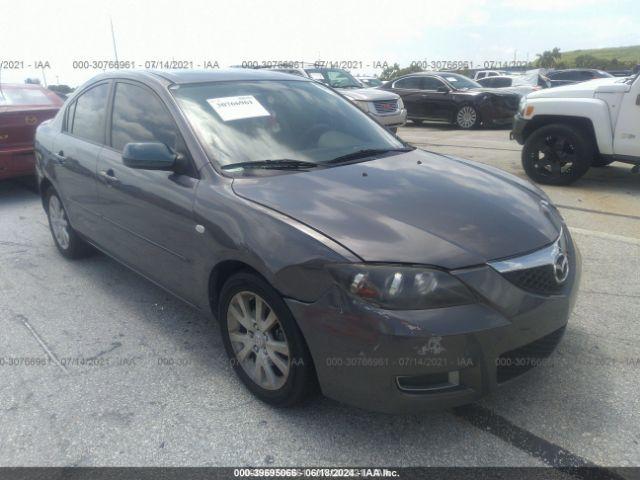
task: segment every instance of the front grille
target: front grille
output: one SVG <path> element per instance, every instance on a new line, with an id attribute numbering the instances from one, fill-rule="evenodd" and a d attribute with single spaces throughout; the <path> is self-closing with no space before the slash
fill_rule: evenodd
<path id="1" fill-rule="evenodd" d="M 528 344 L 503 354 L 497 360 L 497 382 L 502 383 L 518 376 L 538 365 L 552 353 L 557 346 L 565 332 L 565 326 L 543 337 Z"/>
<path id="2" fill-rule="evenodd" d="M 377 113 L 384 114 L 392 113 L 396 112 L 398 108 L 398 104 L 397 100 L 382 100 L 378 101 L 373 101 Z"/>
<path id="3" fill-rule="evenodd" d="M 558 284 L 555 277 L 553 265 L 544 265 L 536 267 L 508 272 L 504 272 L 503 276 L 512 283 L 526 291 L 537 294 L 544 295 L 551 295 L 560 292 L 564 284 Z"/>

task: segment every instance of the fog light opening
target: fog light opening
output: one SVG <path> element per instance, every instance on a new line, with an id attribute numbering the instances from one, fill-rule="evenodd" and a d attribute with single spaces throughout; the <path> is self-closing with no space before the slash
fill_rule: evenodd
<path id="1" fill-rule="evenodd" d="M 458 370 L 453 371 L 415 376 L 402 376 L 396 377 L 396 381 L 398 388 L 402 391 L 412 393 L 438 393 L 450 390 L 457 389 L 460 385 L 460 374 Z"/>

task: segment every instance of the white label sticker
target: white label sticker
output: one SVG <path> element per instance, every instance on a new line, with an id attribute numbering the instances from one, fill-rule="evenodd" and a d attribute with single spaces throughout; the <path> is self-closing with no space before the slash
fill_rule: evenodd
<path id="1" fill-rule="evenodd" d="M 446 77 L 447 80 L 451 82 L 455 82 L 459 80 L 458 79 L 454 77 Z"/>
<path id="2" fill-rule="evenodd" d="M 245 96 L 237 96 L 208 99 L 206 100 L 222 119 L 224 122 L 242 119 L 269 116 L 269 112 L 265 109 L 256 98 L 250 94 Z"/>
<path id="3" fill-rule="evenodd" d="M 312 72 L 309 74 L 311 78 L 318 80 L 324 80 L 324 77 L 322 73 L 318 72 Z"/>

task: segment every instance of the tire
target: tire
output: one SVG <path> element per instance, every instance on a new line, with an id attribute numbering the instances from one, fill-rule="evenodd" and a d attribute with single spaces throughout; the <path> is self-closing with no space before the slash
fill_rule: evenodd
<path id="1" fill-rule="evenodd" d="M 550 124 L 535 131 L 527 138 L 522 151 L 522 165 L 527 175 L 537 183 L 552 185 L 569 185 L 584 175 L 592 164 L 595 156 L 595 148 L 591 140 L 586 133 L 579 129 L 568 125 L 560 124 Z"/>
<path id="2" fill-rule="evenodd" d="M 224 345 L 228 356 L 236 373 L 248 389 L 263 402 L 276 407 L 289 407 L 300 403 L 317 390 L 317 383 L 315 371 L 309 350 L 293 316 L 277 291 L 258 275 L 248 272 L 241 272 L 234 275 L 224 284 L 220 296 L 218 316 Z M 258 315 L 263 321 L 254 321 Z"/>
<path id="3" fill-rule="evenodd" d="M 468 105 L 462 105 L 458 110 L 454 119 L 454 122 L 458 128 L 467 130 L 477 128 L 480 124 L 480 117 L 478 112 L 474 106 L 466 104 Z"/>
<path id="4" fill-rule="evenodd" d="M 84 241 L 70 225 L 66 211 L 57 193 L 53 188 L 49 188 L 45 193 L 45 203 L 50 230 L 55 244 L 59 252 L 65 257 L 69 259 L 79 259 L 90 255 L 95 252 L 92 247 Z"/>
<path id="5" fill-rule="evenodd" d="M 600 156 L 595 156 L 591 164 L 592 167 L 600 168 L 605 167 L 609 165 L 615 161 L 611 159 L 607 159 Z"/>

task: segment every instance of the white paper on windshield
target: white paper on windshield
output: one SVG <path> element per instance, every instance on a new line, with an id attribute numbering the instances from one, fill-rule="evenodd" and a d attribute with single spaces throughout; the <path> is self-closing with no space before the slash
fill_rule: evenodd
<path id="1" fill-rule="evenodd" d="M 318 80 L 324 80 L 324 77 L 322 73 L 318 72 L 310 72 L 309 74 L 311 78 Z"/>
<path id="2" fill-rule="evenodd" d="M 458 79 L 454 77 L 446 77 L 446 81 L 447 80 L 451 82 L 456 82 Z"/>
<path id="3" fill-rule="evenodd" d="M 225 122 L 241 119 L 269 116 L 269 112 L 265 109 L 255 97 L 251 95 L 237 96 L 207 99 L 208 103 Z"/>

